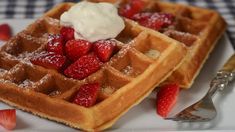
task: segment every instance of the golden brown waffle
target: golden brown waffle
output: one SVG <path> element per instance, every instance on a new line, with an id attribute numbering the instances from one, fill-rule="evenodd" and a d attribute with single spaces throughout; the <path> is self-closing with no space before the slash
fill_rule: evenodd
<path id="1" fill-rule="evenodd" d="M 49 33 L 58 33 L 60 29 L 59 20 L 60 15 L 71 7 L 73 3 L 62 3 L 49 11 L 41 18 L 29 26 L 23 31 L 19 33 L 3 46 L 0 53 L 0 100 L 23 110 L 28 111 L 36 115 L 63 123 L 72 127 L 90 131 L 97 130 L 102 130 L 109 127 L 122 115 L 132 107 L 137 104 L 147 96 L 158 84 L 164 80 L 179 66 L 187 52 L 186 47 L 182 44 L 164 35 L 137 25 L 133 22 L 129 20 L 125 20 L 125 28 L 115 40 L 117 41 L 120 49 L 118 53 L 113 56 L 110 61 L 104 64 L 101 69 L 83 80 L 77 80 L 68 78 L 54 70 L 47 69 L 43 67 L 31 64 L 29 58 L 38 52 L 45 50 L 45 47 Z M 82 84 L 98 82 L 102 85 L 97 104 L 92 107 L 87 108 L 71 103 L 71 99 Z"/>
<path id="2" fill-rule="evenodd" d="M 190 88 L 194 81 L 194 80 L 199 73 L 202 67 L 216 43 L 224 32 L 226 28 L 226 24 L 223 18 L 215 11 L 207 9 L 185 5 L 178 4 L 174 3 L 164 2 L 153 0 L 143 0 L 146 5 L 142 12 L 160 12 L 173 14 L 175 17 L 175 26 L 170 28 L 162 33 L 178 41 L 184 43 L 188 47 L 189 51 L 184 61 L 180 67 L 168 78 L 166 82 L 178 82 L 182 88 Z M 114 3 L 114 2 L 120 7 L 124 5 L 131 0 L 98 0 L 99 1 L 104 1 Z"/>

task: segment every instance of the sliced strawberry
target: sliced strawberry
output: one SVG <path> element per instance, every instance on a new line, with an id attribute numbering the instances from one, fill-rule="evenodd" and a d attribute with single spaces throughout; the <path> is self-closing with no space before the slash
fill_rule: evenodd
<path id="1" fill-rule="evenodd" d="M 134 15 L 132 19 L 136 21 L 141 25 L 155 30 L 161 30 L 163 28 L 167 27 L 171 25 L 173 25 L 174 21 L 174 16 L 171 14 L 163 13 L 159 13 L 155 12 L 155 13 L 146 12 L 144 13 L 138 13 Z"/>
<path id="2" fill-rule="evenodd" d="M 86 84 L 81 86 L 75 96 L 73 100 L 73 103 L 86 107 L 90 107 L 94 105 L 96 102 L 99 90 L 100 90 L 100 86 L 99 83 L 95 83 L 91 84 Z"/>
<path id="3" fill-rule="evenodd" d="M 1 24 L 0 27 L 0 40 L 5 41 L 9 40 L 11 36 L 11 29 L 9 25 L 7 24 Z"/>
<path id="4" fill-rule="evenodd" d="M 33 64 L 39 65 L 47 68 L 58 70 L 60 70 L 66 62 L 66 57 L 62 55 L 56 54 L 52 52 L 48 52 L 44 51 L 42 52 L 37 54 L 33 56 L 30 60 Z"/>
<path id="5" fill-rule="evenodd" d="M 65 51 L 67 56 L 70 60 L 75 61 L 82 56 L 88 53 L 90 50 L 92 46 L 93 45 L 89 42 L 85 40 L 77 39 L 79 40 L 70 40 L 66 43 L 65 47 Z"/>
<path id="6" fill-rule="evenodd" d="M 15 128 L 16 124 L 16 110 L 14 109 L 6 109 L 4 110 L 0 110 L 0 125 L 1 125 L 5 128 L 9 130 L 11 130 Z"/>
<path id="7" fill-rule="evenodd" d="M 75 39 L 74 38 L 74 29 L 70 27 L 62 27 L 60 31 L 60 33 L 66 42 L 69 40 Z"/>
<path id="8" fill-rule="evenodd" d="M 109 61 L 110 58 L 113 54 L 114 50 L 116 46 L 116 42 L 112 40 L 98 40 L 100 41 L 96 41 L 93 46 L 93 50 L 94 52 L 102 62 L 106 62 Z"/>
<path id="9" fill-rule="evenodd" d="M 146 12 L 142 13 L 138 13 L 133 16 L 132 19 L 136 21 L 145 21 L 150 18 L 153 14 L 154 13 L 149 12 Z"/>
<path id="10" fill-rule="evenodd" d="M 49 40 L 47 44 L 47 51 L 49 52 L 53 52 L 57 54 L 63 55 L 64 54 L 63 51 L 64 41 L 62 36 L 57 34 L 50 34 L 49 36 Z"/>
<path id="11" fill-rule="evenodd" d="M 156 104 L 157 108 L 157 113 L 161 116 L 165 118 L 169 113 L 175 104 L 177 100 L 179 92 L 179 88 L 180 89 L 178 84 L 170 84 L 162 86 L 160 90 L 157 94 L 157 100 Z"/>
<path id="12" fill-rule="evenodd" d="M 87 54 L 89 55 L 85 55 L 81 57 L 76 61 L 65 69 L 64 74 L 67 76 L 72 78 L 81 80 L 100 69 L 101 63 L 97 56 L 93 54 Z"/>
<path id="13" fill-rule="evenodd" d="M 124 5 L 119 8 L 119 13 L 122 17 L 123 16 L 127 18 L 130 18 L 130 20 L 133 16 L 134 15 L 137 13 L 141 12 L 141 11 L 144 7 L 144 3 L 145 5 L 144 1 L 140 0 L 131 0 L 130 2 Z"/>

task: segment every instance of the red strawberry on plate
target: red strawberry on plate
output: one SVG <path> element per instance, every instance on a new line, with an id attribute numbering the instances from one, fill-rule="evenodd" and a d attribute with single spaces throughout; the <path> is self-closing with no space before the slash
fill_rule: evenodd
<path id="1" fill-rule="evenodd" d="M 132 19 L 136 21 L 141 25 L 155 30 L 159 30 L 163 28 L 167 27 L 171 25 L 173 25 L 174 21 L 174 16 L 172 14 L 162 13 L 156 13 L 158 12 L 153 13 L 147 12 L 143 12 L 145 13 L 138 13 L 134 15 Z"/>
<path id="2" fill-rule="evenodd" d="M 131 0 L 130 2 L 124 5 L 119 8 L 119 13 L 122 17 L 123 16 L 127 18 L 130 18 L 130 20 L 133 16 L 134 15 L 137 13 L 141 12 L 141 11 L 144 7 L 144 3 L 145 5 L 144 1 L 140 0 Z"/>
<path id="3" fill-rule="evenodd" d="M 75 61 L 82 56 L 88 53 L 90 50 L 92 46 L 93 45 L 89 42 L 85 40 L 79 39 L 77 40 L 70 40 L 66 43 L 65 47 L 65 51 L 67 56 L 70 60 Z"/>
<path id="4" fill-rule="evenodd" d="M 60 31 L 60 33 L 64 39 L 66 41 L 74 39 L 74 29 L 70 27 L 62 27 Z"/>
<path id="5" fill-rule="evenodd" d="M 102 62 L 106 62 L 109 61 L 110 58 L 113 54 L 114 50 L 116 46 L 116 42 L 113 40 L 98 40 L 100 41 L 96 41 L 93 46 L 93 50 L 94 52 Z"/>
<path id="6" fill-rule="evenodd" d="M 97 56 L 93 54 L 87 54 L 89 55 L 85 55 L 81 57 L 76 61 L 65 69 L 64 74 L 67 76 L 72 78 L 81 80 L 100 69 L 101 63 Z"/>
<path id="7" fill-rule="evenodd" d="M 9 40 L 11 36 L 11 29 L 9 25 L 7 24 L 1 24 L 0 27 L 0 40 L 5 41 Z"/>
<path id="8" fill-rule="evenodd" d="M 73 103 L 86 107 L 90 107 L 94 105 L 96 102 L 99 90 L 100 90 L 100 86 L 99 83 L 93 83 L 91 84 L 85 84 L 80 87 L 73 100 Z"/>
<path id="9" fill-rule="evenodd" d="M 49 52 L 53 52 L 57 54 L 63 55 L 64 53 L 63 54 L 64 41 L 61 35 L 57 34 L 50 34 L 49 36 L 49 40 L 47 44 L 47 51 Z"/>
<path id="10" fill-rule="evenodd" d="M 9 130 L 11 130 L 15 128 L 16 124 L 16 110 L 14 109 L 7 109 L 5 110 L 0 110 L 0 125 Z"/>
<path id="11" fill-rule="evenodd" d="M 177 100 L 179 92 L 179 88 L 180 89 L 178 84 L 168 84 L 163 86 L 162 86 L 160 90 L 157 94 L 157 100 L 156 104 L 157 108 L 157 113 L 161 116 L 165 118 L 169 113 L 175 104 Z"/>
<path id="12" fill-rule="evenodd" d="M 66 57 L 62 55 L 56 54 L 53 52 L 48 52 L 44 51 L 42 52 L 37 54 L 33 56 L 30 60 L 33 64 L 39 65 L 44 67 L 52 69 L 59 70 L 65 65 L 66 61 Z"/>

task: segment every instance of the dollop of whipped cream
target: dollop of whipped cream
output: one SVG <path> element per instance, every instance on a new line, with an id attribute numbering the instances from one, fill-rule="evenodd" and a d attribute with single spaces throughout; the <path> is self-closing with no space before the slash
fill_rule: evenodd
<path id="1" fill-rule="evenodd" d="M 74 28 L 75 32 L 74 35 L 76 40 L 77 39 L 84 39 L 89 41 L 92 42 L 103 39 L 115 38 L 124 28 L 125 27 L 123 19 L 118 15 L 118 13 L 117 8 L 113 5 L 112 4 L 103 2 L 99 3 L 94 3 L 85 1 L 77 3 L 73 6 L 66 12 L 65 12 L 61 15 L 60 20 L 61 25 L 68 26 Z"/>

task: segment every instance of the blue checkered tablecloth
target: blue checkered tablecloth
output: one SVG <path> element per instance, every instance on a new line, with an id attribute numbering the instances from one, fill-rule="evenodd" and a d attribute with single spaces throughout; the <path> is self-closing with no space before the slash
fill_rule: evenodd
<path id="1" fill-rule="evenodd" d="M 46 11 L 56 4 L 62 2 L 75 2 L 80 0 L 0 0 L 0 19 L 13 18 L 21 19 L 26 18 L 36 18 L 40 16 Z M 227 31 L 229 38 L 233 44 L 234 49 L 235 47 L 235 0 L 165 0 L 175 2 L 187 4 L 214 9 L 221 13 L 222 15 L 226 20 L 229 26 L 228 27 Z"/>

